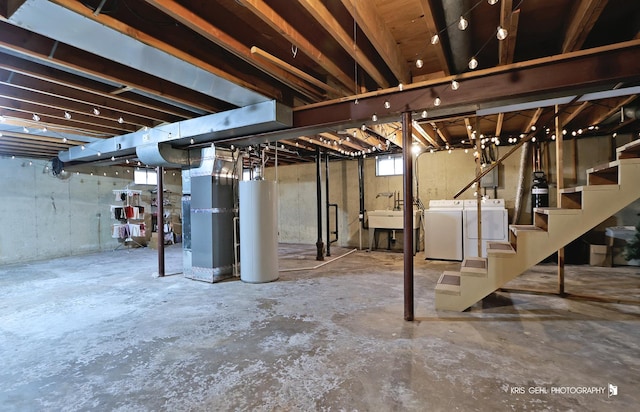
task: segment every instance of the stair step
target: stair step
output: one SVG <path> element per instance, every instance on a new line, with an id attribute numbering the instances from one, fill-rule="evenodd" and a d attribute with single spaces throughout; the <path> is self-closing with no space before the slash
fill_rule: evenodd
<path id="1" fill-rule="evenodd" d="M 566 208 L 546 207 L 541 208 L 535 208 L 534 213 L 538 214 L 551 215 L 574 215 L 579 214 L 582 212 L 579 210 Z"/>
<path id="2" fill-rule="evenodd" d="M 487 254 L 495 253 L 496 254 L 514 254 L 516 253 L 512 245 L 508 242 L 493 242 L 489 241 L 491 242 L 487 242 Z"/>
<path id="3" fill-rule="evenodd" d="M 460 273 L 451 271 L 446 271 L 441 274 L 439 279 L 435 288 L 436 292 L 453 295 L 460 295 Z"/>
<path id="4" fill-rule="evenodd" d="M 487 275 L 487 259 L 480 257 L 466 257 L 462 263 L 460 272 L 465 275 L 482 277 Z"/>
<path id="5" fill-rule="evenodd" d="M 534 225 L 510 225 L 509 228 L 513 233 L 517 235 L 519 233 L 517 232 L 532 231 L 545 231 L 542 229 Z"/>
<path id="6" fill-rule="evenodd" d="M 618 159 L 640 158 L 640 138 L 617 148 L 616 151 Z"/>
<path id="7" fill-rule="evenodd" d="M 564 188 L 560 190 L 560 194 L 570 193 L 574 193 L 590 191 L 600 191 L 615 190 L 619 190 L 620 186 L 616 184 L 611 184 L 609 185 L 593 185 L 579 186 L 568 188 Z"/>
<path id="8" fill-rule="evenodd" d="M 619 161 L 616 160 L 603 165 L 599 165 L 595 167 L 591 168 L 587 170 L 587 180 L 589 185 L 604 185 L 619 184 L 618 177 Z"/>
<path id="9" fill-rule="evenodd" d="M 569 188 L 565 188 L 560 190 L 562 208 L 573 209 L 582 209 L 583 205 L 583 194 L 588 193 L 601 192 L 608 191 L 613 192 L 619 190 L 620 186 L 616 184 L 599 184 L 597 185 L 580 186 Z"/>

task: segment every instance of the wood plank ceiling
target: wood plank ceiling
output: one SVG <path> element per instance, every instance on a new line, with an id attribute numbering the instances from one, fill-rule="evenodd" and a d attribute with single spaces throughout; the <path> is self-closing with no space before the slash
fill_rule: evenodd
<path id="1" fill-rule="evenodd" d="M 470 72 L 469 62 L 472 57 L 478 62 L 477 71 L 640 38 L 640 2 L 625 0 L 217 0 L 51 0 L 61 8 L 67 9 L 224 79 L 296 108 L 358 94 Z M 137 130 L 236 108 L 232 103 L 102 56 L 99 50 L 120 45 L 95 44 L 95 49 L 82 50 L 30 30 L 11 20 L 11 15 L 24 1 L 0 0 L 0 155 L 52 159 L 61 150 Z M 518 110 L 479 116 L 460 116 L 434 119 L 418 118 L 414 124 L 414 141 L 424 149 L 442 150 L 468 146 L 477 136 L 497 137 L 503 145 L 535 127 L 540 131 L 539 140 L 552 139 L 553 107 L 529 107 Z M 337 157 L 399 151 L 399 123 L 393 122 L 346 130 L 329 130 L 320 134 L 280 140 L 279 162 L 285 164 L 312 160 L 317 146 Z M 573 101 L 560 107 L 560 121 L 569 138 L 597 134 L 639 132 L 640 101 L 635 94 L 584 101 Z M 506 39 L 497 40 L 497 27 L 506 28 Z M 469 23 L 465 31 L 458 29 L 461 16 Z M 638 85 L 636 81 L 616 86 L 625 88 Z"/>

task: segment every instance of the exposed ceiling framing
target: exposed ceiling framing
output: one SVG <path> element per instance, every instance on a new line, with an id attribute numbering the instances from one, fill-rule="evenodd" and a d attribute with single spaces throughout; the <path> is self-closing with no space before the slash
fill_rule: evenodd
<path id="1" fill-rule="evenodd" d="M 559 101 L 561 127 L 583 134 L 639 133 L 640 120 L 619 115 L 625 109 L 640 106 L 636 93 L 598 96 L 590 91 L 634 90 L 640 83 L 640 71 L 625 77 L 617 65 L 633 67 L 639 62 L 640 2 L 621 0 L 502 0 L 494 6 L 483 0 L 297 0 L 217 0 L 213 1 L 155 0 L 0 0 L 0 154 L 51 159 L 62 151 L 147 129 L 161 128 L 213 114 L 228 113 L 246 105 L 215 88 L 204 89 L 186 70 L 213 76 L 259 100 L 274 100 L 293 109 L 292 129 L 279 133 L 264 130 L 256 135 L 225 134 L 225 143 L 246 146 L 280 140 L 278 161 L 287 164 L 312 160 L 317 146 L 338 158 L 399 150 L 399 112 L 414 111 L 414 141 L 423 149 L 469 146 L 478 135 L 497 136 L 505 140 L 537 125 L 541 140 L 551 138 L 544 132 L 553 118 L 553 105 L 544 100 L 569 95 L 569 100 Z M 135 46 L 128 60 L 116 57 L 123 44 L 100 43 L 100 38 L 89 38 L 92 25 Z M 129 63 L 147 54 L 159 57 L 155 65 L 170 67 L 177 60 L 187 68 L 165 76 L 144 64 Z M 470 25 L 463 33 L 447 16 L 455 2 Z M 456 68 L 454 61 L 466 61 L 476 56 L 478 69 Z M 59 15 L 84 23 L 66 28 L 56 24 Z M 566 57 L 585 55 L 590 66 L 574 66 Z M 533 73 L 536 66 L 545 67 L 535 78 L 514 78 L 510 76 Z M 496 26 L 505 28 L 509 35 L 501 41 L 496 38 Z M 30 9 L 40 5 L 51 11 L 45 18 Z M 587 79 L 582 72 L 593 69 L 600 82 Z M 447 86 L 454 80 L 461 86 L 457 92 Z M 464 42 L 470 53 L 466 56 L 457 42 Z M 204 135 L 193 146 L 205 144 L 210 140 Z M 437 33 L 439 41 L 432 45 L 430 39 Z M 623 55 L 627 61 L 609 60 Z M 432 104 L 438 96 L 443 106 Z M 183 140 L 178 147 L 190 147 Z M 575 87 L 576 78 L 584 83 Z"/>

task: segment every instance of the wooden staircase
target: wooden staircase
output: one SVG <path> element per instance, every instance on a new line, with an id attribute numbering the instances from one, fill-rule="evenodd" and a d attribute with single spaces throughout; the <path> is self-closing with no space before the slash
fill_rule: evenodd
<path id="1" fill-rule="evenodd" d="M 460 272 L 447 271 L 442 274 L 435 289 L 435 305 L 437 310 L 463 311 L 493 292 L 600 223 L 640 197 L 640 140 L 636 140 L 617 149 L 617 160 L 604 165 L 587 170 L 587 185 L 560 190 L 559 208 L 539 208 L 534 210 L 534 225 L 510 225 L 510 235 L 509 242 L 488 242 L 487 247 L 487 258 L 466 258 L 462 263 Z"/>

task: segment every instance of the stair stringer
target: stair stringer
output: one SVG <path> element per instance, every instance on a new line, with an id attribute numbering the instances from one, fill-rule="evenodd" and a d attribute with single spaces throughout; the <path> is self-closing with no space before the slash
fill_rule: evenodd
<path id="1" fill-rule="evenodd" d="M 460 273 L 460 295 L 436 296 L 436 309 L 462 311 L 466 309 L 515 278 L 559 249 L 565 246 L 626 206 L 640 197 L 640 159 L 615 160 L 610 165 L 618 167 L 618 185 L 596 188 L 588 186 L 576 189 L 582 192 L 582 209 L 567 209 L 545 208 L 536 210 L 536 215 L 546 215 L 545 230 L 519 230 L 516 237 L 512 237 L 515 254 L 488 250 L 487 274 Z"/>

